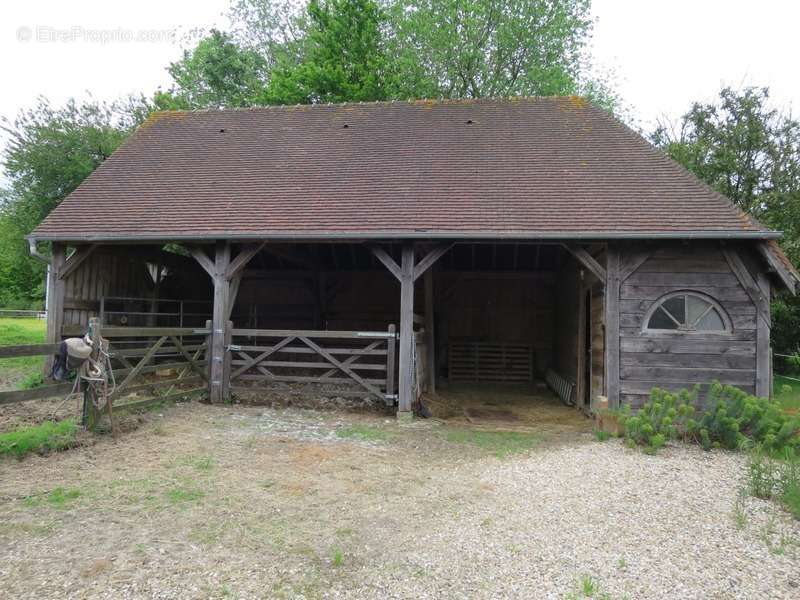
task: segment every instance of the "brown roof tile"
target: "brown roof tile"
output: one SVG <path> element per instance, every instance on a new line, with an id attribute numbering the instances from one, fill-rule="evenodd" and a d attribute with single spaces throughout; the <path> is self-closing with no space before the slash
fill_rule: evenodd
<path id="1" fill-rule="evenodd" d="M 769 237 L 766 230 L 606 112 L 578 98 L 500 99 L 274 107 L 239 110 L 155 113 L 124 144 L 52 212 L 31 236 L 40 239 L 82 240 L 87 239 L 237 237 L 400 237 L 453 236 L 511 237 L 703 235 L 709 237 L 747 235 Z"/>

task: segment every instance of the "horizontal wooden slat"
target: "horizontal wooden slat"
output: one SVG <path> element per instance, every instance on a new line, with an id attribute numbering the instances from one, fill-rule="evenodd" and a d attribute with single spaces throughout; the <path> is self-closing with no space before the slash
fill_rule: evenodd
<path id="1" fill-rule="evenodd" d="M 271 330 L 249 329 L 233 329 L 231 334 L 235 337 L 237 336 L 260 337 L 286 337 L 293 336 L 311 338 L 328 338 L 351 339 L 376 339 L 393 337 L 387 332 L 370 332 L 340 331 L 297 330 Z"/>
<path id="2" fill-rule="evenodd" d="M 639 338 L 623 337 L 621 341 L 621 352 L 651 353 L 700 354 L 706 353 L 710 354 L 754 356 L 756 352 L 755 341 L 730 341 L 726 339 L 716 340 L 710 340 L 694 339 L 690 336 L 683 336 L 670 339 L 658 338 L 649 338 L 643 337 Z"/>
<path id="3" fill-rule="evenodd" d="M 652 307 L 655 300 L 626 299 L 620 301 L 620 312 L 626 314 L 631 314 L 644 313 Z M 721 303 L 726 312 L 731 315 L 756 315 L 756 306 L 750 301 L 743 302 L 729 301 Z"/>
<path id="4" fill-rule="evenodd" d="M 160 364 L 144 366 L 140 371 L 141 374 L 154 372 L 158 370 L 175 369 L 180 369 L 186 367 L 190 367 L 190 363 L 186 361 L 182 361 L 178 362 L 162 363 Z M 124 376 L 129 374 L 132 370 L 131 368 L 127 368 L 123 369 L 114 369 L 114 376 L 119 380 Z M 194 362 L 195 365 L 199 367 L 206 366 L 209 362 L 206 360 L 199 360 Z"/>
<path id="5" fill-rule="evenodd" d="M 324 369 L 339 368 L 335 365 L 328 362 L 311 362 L 289 361 L 262 361 L 253 365 L 253 369 L 259 366 L 267 367 L 286 368 L 299 368 Z M 348 363 L 348 367 L 353 370 L 374 370 L 385 371 L 387 365 L 372 363 Z M 248 361 L 238 359 L 230 361 L 232 365 L 242 365 L 251 363 Z"/>
<path id="6" fill-rule="evenodd" d="M 138 348 L 131 348 L 115 349 L 111 351 L 114 356 L 137 357 L 143 356 L 149 351 L 149 345 Z M 180 350 L 175 346 L 162 346 L 155 355 L 158 356 L 165 354 L 173 354 L 180 353 Z M 201 348 L 205 348 L 207 344 L 193 344 L 189 345 L 185 345 L 184 348 L 187 352 L 192 352 Z"/>
<path id="7" fill-rule="evenodd" d="M 363 348 L 325 348 L 330 353 L 336 355 L 382 356 L 387 354 L 387 349 L 379 349 L 367 350 Z M 317 352 L 308 347 L 286 346 L 276 351 L 276 353 L 295 354 L 310 354 L 317 355 Z M 240 351 L 253 352 L 264 352 L 272 350 L 273 346 L 258 346 L 235 344 Z"/>
<path id="8" fill-rule="evenodd" d="M 35 344 L 11 346 L 0 346 L 0 358 L 27 356 L 48 355 L 59 353 L 60 344 Z"/>
<path id="9" fill-rule="evenodd" d="M 655 286 L 671 286 L 675 288 L 680 288 L 696 286 L 712 286 L 717 289 L 722 288 L 740 288 L 739 280 L 731 272 L 723 273 L 703 273 L 681 272 L 659 273 L 638 271 L 626 280 L 626 285 Z"/>
<path id="10" fill-rule="evenodd" d="M 265 375 L 246 374 L 242 374 L 236 377 L 239 379 L 253 381 L 274 381 L 290 383 L 350 383 L 357 386 L 357 384 L 353 379 L 341 377 L 330 377 L 322 378 L 310 376 L 292 376 L 276 375 L 272 378 Z M 362 381 L 378 385 L 383 385 L 387 382 L 385 378 L 370 378 L 364 377 Z"/>
<path id="11" fill-rule="evenodd" d="M 742 302 L 749 302 L 750 299 L 746 292 L 740 287 L 717 287 L 700 284 L 689 286 L 682 286 L 675 284 L 657 286 L 653 285 L 632 285 L 628 279 L 621 287 L 621 299 L 645 299 L 654 300 L 668 293 L 676 291 L 686 287 L 694 291 L 707 294 L 723 304 L 727 301 Z"/>
<path id="12" fill-rule="evenodd" d="M 73 382 L 66 382 L 61 384 L 42 386 L 26 390 L 0 391 L 0 405 L 8 404 L 30 400 L 64 396 L 70 392 L 73 388 Z"/>
<path id="13" fill-rule="evenodd" d="M 689 257 L 651 258 L 646 261 L 637 269 L 636 273 L 707 273 L 730 274 L 731 271 L 729 266 L 720 253 L 718 257 L 708 256 L 710 257 L 695 258 Z"/>
<path id="14" fill-rule="evenodd" d="M 726 343 L 738 341 L 755 341 L 756 335 L 756 330 L 742 330 L 729 333 L 680 332 L 652 331 L 643 332 L 640 328 L 621 327 L 620 332 L 621 338 L 627 337 L 635 339 L 674 339 L 693 340 L 698 342 L 703 341 Z"/>
<path id="15" fill-rule="evenodd" d="M 709 383 L 716 380 L 726 384 L 737 385 L 753 384 L 755 380 L 755 370 L 743 369 L 696 368 L 662 367 L 642 367 L 620 366 L 620 379 L 641 381 L 652 380 L 666 382 Z"/>
<path id="16" fill-rule="evenodd" d="M 128 327 L 104 326 L 101 330 L 102 337 L 109 339 L 119 338 L 142 337 L 181 336 L 204 335 L 210 335 L 210 329 L 197 328 L 139 327 Z M 65 325 L 62 329 L 62 334 L 66 336 L 83 335 L 86 330 L 86 326 Z"/>
<path id="17" fill-rule="evenodd" d="M 632 353 L 622 351 L 621 356 L 621 365 L 628 366 L 706 368 L 747 369 L 755 369 L 755 359 L 753 355 L 718 354 L 660 353 Z"/>
<path id="18" fill-rule="evenodd" d="M 366 390 L 358 390 L 354 389 L 350 390 L 314 390 L 304 386 L 302 389 L 296 390 L 288 389 L 283 391 L 292 394 L 302 395 L 311 394 L 316 394 L 320 396 L 362 397 L 363 398 L 372 397 L 375 395 Z M 265 386 L 255 386 L 251 387 L 245 386 L 231 386 L 231 391 L 235 393 L 240 393 L 255 394 L 267 392 L 274 392 L 277 388 Z"/>

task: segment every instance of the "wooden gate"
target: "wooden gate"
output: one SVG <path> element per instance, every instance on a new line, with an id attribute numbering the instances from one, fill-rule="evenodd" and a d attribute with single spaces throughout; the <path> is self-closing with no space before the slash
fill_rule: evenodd
<path id="1" fill-rule="evenodd" d="M 232 392 L 255 392 L 262 383 L 286 389 L 293 389 L 292 384 L 299 384 L 304 393 L 312 392 L 325 396 L 357 396 L 378 398 L 390 405 L 395 402 L 396 350 L 395 326 L 391 324 L 386 332 L 236 329 L 230 331 L 230 343 L 227 347 L 230 372 L 229 382 Z"/>

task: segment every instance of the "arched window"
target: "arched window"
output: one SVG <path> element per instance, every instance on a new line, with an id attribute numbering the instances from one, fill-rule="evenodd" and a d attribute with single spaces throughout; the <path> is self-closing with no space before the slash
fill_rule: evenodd
<path id="1" fill-rule="evenodd" d="M 697 332 L 710 333 L 726 333 L 732 330 L 731 322 L 724 310 L 715 300 L 699 292 L 681 291 L 668 294 L 656 301 L 644 318 L 645 331 Z"/>

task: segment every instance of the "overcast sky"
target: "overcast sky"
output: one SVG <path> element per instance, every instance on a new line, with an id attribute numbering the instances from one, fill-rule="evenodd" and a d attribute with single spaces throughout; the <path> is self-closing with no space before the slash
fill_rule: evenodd
<path id="1" fill-rule="evenodd" d="M 659 116 L 676 117 L 685 111 L 694 99 L 711 99 L 722 85 L 769 85 L 776 105 L 784 107 L 800 105 L 800 78 L 797 66 L 797 26 L 800 21 L 800 1 L 783 0 L 593 0 L 596 21 L 593 52 L 597 63 L 616 72 L 617 86 L 639 124 L 648 127 Z M 4 0 L 0 6 L 0 66 L 1 72 L 0 115 L 11 118 L 21 109 L 32 105 L 39 94 L 58 104 L 73 96 L 112 100 L 131 93 L 151 92 L 170 83 L 164 68 L 180 55 L 180 39 L 193 28 L 226 27 L 228 0 L 139 0 L 135 2 L 114 0 L 69 2 L 61 0 Z"/>

